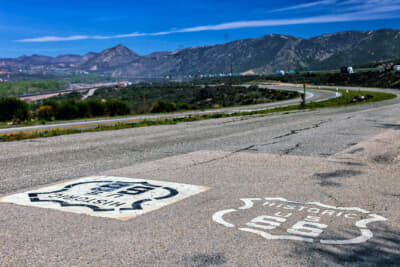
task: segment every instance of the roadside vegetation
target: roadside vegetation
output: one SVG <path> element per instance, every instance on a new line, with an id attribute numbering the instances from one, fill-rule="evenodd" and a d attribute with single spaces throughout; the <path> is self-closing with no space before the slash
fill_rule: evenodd
<path id="1" fill-rule="evenodd" d="M 292 83 L 301 83 L 306 82 L 306 83 L 322 85 L 341 86 L 371 87 L 380 88 L 400 88 L 400 72 L 389 71 L 385 72 L 369 71 L 365 71 L 363 72 L 358 72 L 350 74 L 342 73 L 326 73 L 318 74 L 312 73 L 294 74 L 290 74 L 282 76 L 275 75 L 273 76 L 269 76 L 267 80 L 272 80 L 285 82 Z"/>
<path id="2" fill-rule="evenodd" d="M 30 94 L 42 92 L 50 92 L 64 90 L 65 86 L 59 82 L 54 80 L 45 80 L 41 81 L 26 81 L 4 82 L 0 82 L 0 96 L 20 96 L 26 94 Z"/>
<path id="3" fill-rule="evenodd" d="M 44 100 L 37 109 L 32 109 L 26 102 L 14 97 L 9 97 L 7 98 L 0 98 L 0 121 L 5 122 L 10 121 L 14 124 L 18 124 L 27 120 L 43 122 L 57 120 L 67 120 L 83 118 L 88 118 L 104 116 L 111 116 L 126 115 L 132 113 L 129 107 L 125 102 L 111 99 L 104 101 L 94 100 L 80 101 L 76 101 L 72 99 L 62 102 L 51 100 Z"/>
<path id="4" fill-rule="evenodd" d="M 12 97 L 10 98 L 0 98 L 0 121 L 24 121 L 28 119 L 29 119 L 30 114 L 30 110 L 29 106 L 26 102 L 21 100 L 17 98 Z"/>
<path id="5" fill-rule="evenodd" d="M 306 83 L 319 85 L 336 86 L 372 87 L 377 88 L 387 88 L 400 89 L 400 71 L 384 71 L 380 72 L 376 71 L 360 71 L 352 74 L 335 72 L 315 73 L 296 73 L 281 75 L 253 76 L 238 76 L 231 79 L 234 84 L 241 84 L 252 81 L 255 82 L 264 82 L 279 81 L 287 83 Z M 228 82 L 229 78 L 211 78 L 205 80 L 205 82 L 214 83 Z"/>
<path id="6" fill-rule="evenodd" d="M 294 105 L 286 107 L 282 107 L 273 109 L 262 110 L 247 112 L 238 112 L 230 114 L 221 113 L 201 115 L 191 116 L 180 118 L 165 119 L 145 120 L 139 122 L 125 123 L 121 123 L 113 125 L 99 125 L 95 128 L 83 129 L 50 130 L 46 130 L 30 133 L 25 133 L 13 135 L 4 135 L 0 136 L 0 141 L 10 141 L 35 138 L 55 136 L 69 134 L 89 132 L 113 130 L 158 125 L 176 124 L 182 122 L 189 122 L 210 119 L 233 117 L 238 116 L 259 115 L 263 115 L 276 112 L 282 112 L 284 113 L 299 110 L 307 110 L 319 108 L 338 107 L 348 105 L 354 105 L 363 103 L 374 102 L 392 99 L 397 96 L 394 94 L 379 92 L 353 91 L 338 90 L 343 96 L 325 101 L 308 103 L 305 105 Z"/>
<path id="7" fill-rule="evenodd" d="M 86 74 L 72 73 L 74 74 L 66 73 L 62 73 L 40 72 L 35 73 L 17 72 L 12 72 L 10 73 L 6 73 L 0 74 L 0 79 L 6 80 L 10 82 L 21 81 L 41 81 L 52 80 L 57 81 L 64 85 L 68 83 L 89 83 L 110 82 L 115 82 L 116 78 L 109 76 L 100 76 L 96 75 Z"/>
<path id="8" fill-rule="evenodd" d="M 264 103 L 290 99 L 299 96 L 298 92 L 270 90 L 253 86 L 248 88 L 240 86 L 206 86 L 202 87 L 190 85 L 174 84 L 167 85 L 142 85 L 123 88 L 108 88 L 98 89 L 94 95 L 86 100 L 82 100 L 83 93 L 74 93 L 62 95 L 33 103 L 29 106 L 25 104 L 24 106 L 27 116 L 21 116 L 18 110 L 5 116 L 0 121 L 12 121 L 15 125 L 25 121 L 25 124 L 33 124 L 44 123 L 56 120 L 66 120 L 99 117 L 149 113 L 164 113 L 178 111 L 193 110 Z M 16 102 L 16 98 L 2 98 L 3 103 Z M 7 113 L 7 109 L 1 111 Z"/>
<path id="9" fill-rule="evenodd" d="M 154 112 L 152 113 L 169 112 L 180 110 L 193 110 L 235 106 L 254 104 L 265 103 L 289 99 L 300 96 L 297 92 L 271 90 L 254 86 L 249 87 L 221 85 L 215 86 L 208 85 L 200 86 L 189 84 L 162 84 L 156 85 L 143 84 L 119 89 L 109 88 L 98 89 L 90 99 L 102 99 L 111 98 L 127 102 L 135 114 Z"/>

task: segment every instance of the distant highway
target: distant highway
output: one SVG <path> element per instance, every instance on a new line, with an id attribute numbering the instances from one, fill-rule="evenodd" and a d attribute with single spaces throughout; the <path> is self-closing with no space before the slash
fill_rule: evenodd
<path id="1" fill-rule="evenodd" d="M 69 94 L 75 92 L 83 93 L 89 90 L 93 90 L 104 87 L 110 87 L 118 85 L 118 83 L 116 82 L 111 82 L 107 83 L 87 84 L 72 84 L 68 85 L 68 89 L 64 90 L 47 92 L 35 93 L 27 94 L 19 96 L 20 99 L 25 101 L 28 102 L 41 100 L 53 97 L 58 95 Z"/>
<path id="2" fill-rule="evenodd" d="M 146 120 L 155 120 L 166 119 L 181 118 L 198 115 L 215 114 L 222 113 L 229 114 L 239 112 L 247 112 L 277 108 L 300 103 L 300 98 L 297 98 L 289 100 L 263 104 L 232 107 L 217 109 L 212 109 L 200 111 L 192 111 L 163 114 L 138 115 L 125 117 L 101 119 L 90 119 L 86 120 L 72 121 L 42 125 L 23 127 L 8 128 L 0 130 L 0 135 L 11 135 L 25 133 L 41 132 L 51 130 L 81 129 L 94 128 L 98 126 L 108 126 L 123 123 L 131 123 Z M 321 101 L 337 97 L 337 93 L 326 90 L 320 90 L 308 89 L 306 97 L 307 101 Z M 270 85 L 259 85 L 262 87 L 267 87 L 270 89 L 296 91 L 302 93 L 304 89 L 293 86 L 277 85 L 272 86 Z"/>

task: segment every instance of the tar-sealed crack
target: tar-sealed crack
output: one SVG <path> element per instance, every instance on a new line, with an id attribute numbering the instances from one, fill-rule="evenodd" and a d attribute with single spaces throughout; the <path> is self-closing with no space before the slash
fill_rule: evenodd
<path id="1" fill-rule="evenodd" d="M 256 145 L 253 145 L 246 147 L 242 149 L 236 150 L 235 153 L 249 151 L 258 151 L 258 149 L 254 148 Z"/>
<path id="2" fill-rule="evenodd" d="M 347 152 L 347 154 L 356 154 L 357 153 L 366 150 L 362 147 L 354 149 L 353 149 Z"/>
<path id="3" fill-rule="evenodd" d="M 369 166 L 366 164 L 358 162 L 342 161 L 328 161 L 334 163 L 342 164 L 350 166 Z"/>
<path id="4" fill-rule="evenodd" d="M 285 150 L 284 150 L 283 154 L 287 155 L 289 154 L 300 147 L 300 145 L 302 144 L 298 143 L 293 147 L 289 148 Z"/>
<path id="5" fill-rule="evenodd" d="M 264 146 L 266 146 L 276 144 L 280 142 L 281 141 L 273 141 L 273 142 L 261 144 L 256 144 L 241 148 L 230 153 L 224 156 L 212 159 L 207 161 L 196 163 L 190 166 L 196 166 L 210 163 L 216 161 L 225 159 L 230 157 L 236 153 L 243 152 L 256 152 L 259 150 L 255 147 Z M 322 121 L 318 123 L 317 123 L 310 127 L 293 130 L 289 133 L 284 135 L 274 137 L 271 139 L 278 139 L 284 137 L 304 131 L 320 127 L 322 124 L 326 123 L 331 120 L 326 120 L 328 121 Z M 283 154 L 289 154 L 294 150 L 300 147 L 300 142 L 293 147 L 286 150 L 285 150 Z"/>
<path id="6" fill-rule="evenodd" d="M 277 139 L 285 137 L 296 134 L 303 131 L 314 129 L 319 127 L 323 124 L 329 121 L 329 120 L 327 121 L 322 121 L 318 123 L 313 125 L 314 126 L 299 129 L 291 130 L 290 132 L 283 135 L 278 136 L 274 137 L 273 138 L 273 139 Z"/>

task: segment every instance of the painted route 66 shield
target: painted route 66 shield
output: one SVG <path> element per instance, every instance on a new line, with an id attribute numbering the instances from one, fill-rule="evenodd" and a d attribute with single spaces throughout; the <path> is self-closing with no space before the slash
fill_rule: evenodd
<path id="1" fill-rule="evenodd" d="M 71 212 L 76 213 L 81 213 L 93 216 L 113 218 L 122 220 L 126 220 L 134 217 L 160 208 L 209 189 L 208 187 L 161 181 L 129 178 L 108 176 L 95 176 L 83 178 L 63 184 L 51 186 L 28 192 L 8 196 L 1 199 L 1 202 L 13 203 L 22 205 L 39 207 Z"/>
<path id="2" fill-rule="evenodd" d="M 240 200 L 245 204 L 237 208 L 226 209 L 216 212 L 213 216 L 214 221 L 226 227 L 235 228 L 241 231 L 254 234 L 269 240 L 274 239 L 279 239 L 309 242 L 318 242 L 324 244 L 339 245 L 363 243 L 373 237 L 373 233 L 368 227 L 370 223 L 387 220 L 386 218 L 357 207 L 338 207 L 327 205 L 317 202 L 311 202 L 303 203 L 289 200 L 282 198 L 246 198 Z"/>

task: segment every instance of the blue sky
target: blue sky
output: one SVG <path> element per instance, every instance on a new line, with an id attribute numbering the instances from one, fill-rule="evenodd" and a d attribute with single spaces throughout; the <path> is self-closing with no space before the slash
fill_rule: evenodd
<path id="1" fill-rule="evenodd" d="M 148 54 L 155 51 L 173 51 L 177 48 L 217 44 L 225 42 L 225 36 L 229 34 L 229 40 L 258 37 L 271 33 L 292 35 L 305 38 L 327 33 L 349 30 L 367 30 L 385 28 L 400 29 L 400 0 L 309 0 L 305 1 L 287 0 L 250 0 L 246 1 L 230 0 L 187 0 L 159 1 L 155 0 L 137 1 L 115 0 L 111 1 L 73 0 L 66 1 L 48 0 L 0 0 L 0 57 L 16 57 L 24 54 L 28 55 L 37 54 L 54 56 L 61 54 L 84 54 L 90 51 L 97 52 L 121 43 L 141 55 Z"/>

